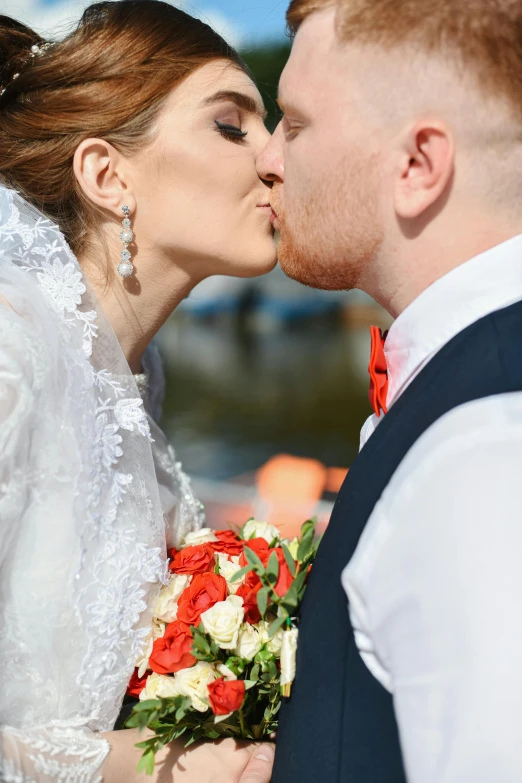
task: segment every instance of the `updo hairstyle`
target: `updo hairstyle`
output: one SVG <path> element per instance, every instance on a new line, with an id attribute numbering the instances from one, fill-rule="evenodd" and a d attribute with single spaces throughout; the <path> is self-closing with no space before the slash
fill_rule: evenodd
<path id="1" fill-rule="evenodd" d="M 161 0 L 118 0 L 95 3 L 86 9 L 76 28 L 62 40 L 32 56 L 32 47 L 44 44 L 43 39 L 28 27 L 6 16 L 0 15 L 0 89 L 6 89 L 0 98 L 0 182 L 14 189 L 60 226 L 74 252 L 78 254 L 84 249 L 98 213 L 79 186 L 73 171 L 73 156 L 79 144 L 88 137 L 103 138 L 124 154 L 137 152 L 152 140 L 155 122 L 170 92 L 199 67 L 218 59 L 227 59 L 239 67 L 244 67 L 237 53 L 209 26 Z"/>

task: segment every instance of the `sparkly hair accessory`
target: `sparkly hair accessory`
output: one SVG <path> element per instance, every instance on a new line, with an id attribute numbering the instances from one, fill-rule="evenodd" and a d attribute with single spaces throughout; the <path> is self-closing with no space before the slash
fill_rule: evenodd
<path id="1" fill-rule="evenodd" d="M 54 42 L 45 42 L 41 44 L 35 44 L 32 46 L 28 57 L 23 64 L 23 68 L 33 59 L 37 56 L 40 56 L 51 47 L 54 45 Z M 4 86 L 0 90 L 0 97 L 4 94 L 6 90 L 12 83 L 15 80 L 21 75 L 19 71 L 12 76 L 10 81 Z"/>

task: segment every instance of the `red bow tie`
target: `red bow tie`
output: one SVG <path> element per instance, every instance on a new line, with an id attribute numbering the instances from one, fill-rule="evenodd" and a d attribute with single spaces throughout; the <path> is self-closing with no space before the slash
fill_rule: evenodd
<path id="1" fill-rule="evenodd" d="M 370 402 L 377 417 L 380 417 L 381 409 L 386 415 L 387 411 L 386 405 L 388 385 L 388 373 L 386 359 L 384 352 L 384 344 L 387 336 L 387 332 L 383 334 L 382 330 L 378 327 L 370 326 L 371 336 L 371 350 L 370 363 L 368 368 L 370 376 L 369 397 Z"/>

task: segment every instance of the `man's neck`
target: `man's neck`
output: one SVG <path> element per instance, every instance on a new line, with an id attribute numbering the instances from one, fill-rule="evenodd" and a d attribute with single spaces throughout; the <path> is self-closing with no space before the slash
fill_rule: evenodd
<path id="1" fill-rule="evenodd" d="M 457 231 L 436 232 L 427 230 L 413 239 L 407 239 L 394 243 L 394 249 L 387 252 L 384 246 L 369 280 L 362 281 L 361 287 L 381 304 L 394 318 L 401 314 L 421 293 L 439 279 L 467 261 L 517 235 L 522 233 L 522 220 L 501 222 L 488 225 L 478 217 L 474 227 L 464 225 Z"/>

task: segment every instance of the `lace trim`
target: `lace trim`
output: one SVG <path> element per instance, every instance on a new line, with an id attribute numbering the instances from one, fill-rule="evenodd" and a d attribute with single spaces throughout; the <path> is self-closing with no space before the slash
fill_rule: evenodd
<path id="1" fill-rule="evenodd" d="M 41 780 L 60 781 L 64 783 L 101 783 L 102 779 L 100 771 L 110 750 L 110 744 L 104 739 L 99 738 L 94 743 L 90 732 L 86 732 L 80 724 L 76 726 L 52 726 L 41 729 L 37 728 L 22 732 L 10 729 L 7 738 L 15 740 L 27 748 L 27 754 L 24 760 L 24 766 L 32 766 L 30 777 L 20 765 L 6 758 L 2 767 L 2 779 L 9 783 L 36 783 Z"/>
<path id="2" fill-rule="evenodd" d="M 146 350 L 143 360 L 144 372 L 133 375 L 145 407 L 152 419 L 150 425 L 155 437 L 152 448 L 159 485 L 166 484 L 176 501 L 176 508 L 174 516 L 166 510 L 165 517 L 169 546 L 177 546 L 188 532 L 201 528 L 205 522 L 204 506 L 195 496 L 190 479 L 183 470 L 181 462 L 177 460 L 174 448 L 167 441 L 162 431 L 156 425 L 160 418 L 165 386 L 161 357 L 156 346 L 152 342 Z"/>

